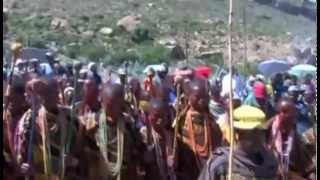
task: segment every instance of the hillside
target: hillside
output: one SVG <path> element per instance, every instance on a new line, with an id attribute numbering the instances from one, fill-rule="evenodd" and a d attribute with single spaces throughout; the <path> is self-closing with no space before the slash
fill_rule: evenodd
<path id="1" fill-rule="evenodd" d="M 168 44 L 175 46 L 179 44 L 187 53 L 188 59 L 206 59 L 210 61 L 221 61 L 220 57 L 227 57 L 226 50 L 226 42 L 228 2 L 223 0 L 124 0 L 120 1 L 112 0 L 57 0 L 53 1 L 47 0 L 3 0 L 4 6 L 9 8 L 9 16 L 8 27 L 12 37 L 21 37 L 28 46 L 45 47 L 50 47 L 56 50 L 59 54 L 73 58 L 81 58 L 109 63 L 118 64 L 126 60 L 135 60 L 148 64 L 163 61 L 176 62 L 180 57 L 173 56 L 170 48 L 167 48 Z M 291 15 L 269 6 L 250 1 L 240 0 L 235 0 L 234 37 L 234 60 L 242 63 L 247 55 L 248 61 L 254 61 L 272 57 L 282 57 L 293 56 L 293 47 L 315 47 L 316 31 L 316 23 L 300 15 Z M 141 21 L 135 31 L 129 33 L 121 31 L 117 26 L 117 21 L 126 15 L 139 15 Z"/>

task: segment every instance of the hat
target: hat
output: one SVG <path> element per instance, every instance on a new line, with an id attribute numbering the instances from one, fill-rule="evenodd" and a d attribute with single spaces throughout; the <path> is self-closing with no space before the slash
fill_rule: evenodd
<path id="1" fill-rule="evenodd" d="M 264 81 L 265 79 L 265 77 L 263 75 L 259 74 L 257 76 L 256 74 L 256 79 L 259 80 Z"/>
<path id="2" fill-rule="evenodd" d="M 90 70 L 95 67 L 96 67 L 96 63 L 92 62 L 88 64 L 88 69 Z"/>
<path id="3" fill-rule="evenodd" d="M 162 64 L 161 64 L 158 69 L 158 72 L 165 72 L 166 71 L 166 67 Z"/>
<path id="4" fill-rule="evenodd" d="M 25 61 L 21 59 L 17 59 L 16 64 L 17 65 L 25 63 Z"/>
<path id="5" fill-rule="evenodd" d="M 29 60 L 31 61 L 29 62 L 34 63 L 38 63 L 40 61 L 36 58 L 33 58 Z"/>
<path id="6" fill-rule="evenodd" d="M 299 87 L 295 85 L 291 85 L 288 89 L 288 92 L 296 92 L 301 91 Z"/>
<path id="7" fill-rule="evenodd" d="M 147 76 L 150 76 L 155 74 L 155 72 L 153 68 L 149 68 L 147 72 Z"/>
<path id="8" fill-rule="evenodd" d="M 88 69 L 82 69 L 78 72 L 81 74 L 84 74 L 88 72 Z"/>
<path id="9" fill-rule="evenodd" d="M 259 109 L 258 108 L 246 105 L 243 105 L 238 108 L 234 110 L 234 127 L 238 129 L 251 130 L 256 128 L 261 129 L 266 129 L 266 117 L 264 113 L 264 112 Z"/>
<path id="10" fill-rule="evenodd" d="M 118 70 L 118 74 L 121 75 L 126 75 L 127 74 L 124 68 L 119 68 Z"/>
<path id="11" fill-rule="evenodd" d="M 283 85 L 286 87 L 288 87 L 293 84 L 291 80 L 289 79 L 288 79 L 284 81 Z"/>
<path id="12" fill-rule="evenodd" d="M 253 89 L 254 95 L 256 98 L 266 98 L 267 92 L 267 90 L 265 84 L 260 82 L 256 82 L 254 85 Z"/>
<path id="13" fill-rule="evenodd" d="M 257 79 L 253 76 L 249 76 L 248 81 L 248 82 L 252 82 L 256 80 Z"/>

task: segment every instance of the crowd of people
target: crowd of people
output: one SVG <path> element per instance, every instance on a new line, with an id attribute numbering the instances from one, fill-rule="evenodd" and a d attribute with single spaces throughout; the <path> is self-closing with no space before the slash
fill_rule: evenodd
<path id="1" fill-rule="evenodd" d="M 24 60 L 13 58 L 14 68 L 3 69 L 4 100 L 3 123 L 4 134 L 3 139 L 4 146 L 3 155 L 5 160 L 3 172 L 7 180 L 27 178 L 37 180 L 47 179 L 94 180 L 114 179 L 121 180 L 207 180 L 226 179 L 228 175 L 229 144 L 234 140 L 232 175 L 233 179 L 279 179 L 283 180 L 304 179 L 315 179 L 315 138 L 316 116 L 315 111 L 316 87 L 313 76 L 308 75 L 301 79 L 285 73 L 279 73 L 270 79 L 261 75 L 251 75 L 244 84 L 235 68 L 227 76 L 210 81 L 190 67 L 179 67 L 173 74 L 169 73 L 169 66 L 165 63 L 157 70 L 149 68 L 143 81 L 130 75 L 129 67 L 120 67 L 115 78 L 109 75 L 102 79 L 96 63 L 83 64 L 78 62 L 64 65 L 55 60 L 53 53 L 46 53 L 47 65 L 41 65 L 38 59 Z M 229 103 L 233 106 L 234 137 L 231 137 Z M 232 78 L 233 88 L 228 87 Z M 230 100 L 230 90 L 233 95 Z"/>

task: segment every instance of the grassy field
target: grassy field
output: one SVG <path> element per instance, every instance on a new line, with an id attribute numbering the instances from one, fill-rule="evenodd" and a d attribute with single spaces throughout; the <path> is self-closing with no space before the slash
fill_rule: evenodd
<path id="1" fill-rule="evenodd" d="M 178 60 L 170 57 L 169 50 L 158 44 L 157 40 L 169 36 L 176 40 L 184 49 L 187 41 L 190 47 L 190 59 L 195 59 L 200 52 L 195 50 L 198 44 L 206 44 L 202 51 L 218 51 L 223 53 L 223 57 L 226 57 L 226 40 L 228 9 L 228 1 L 221 0 L 94 0 L 21 0 L 15 2 L 15 7 L 10 9 L 10 17 L 8 23 L 9 29 L 14 36 L 21 37 L 26 45 L 40 47 L 52 47 L 57 49 L 59 54 L 74 58 L 84 57 L 85 59 L 114 64 L 119 64 L 126 60 L 134 60 L 141 63 L 148 64 L 163 61 L 174 62 Z M 287 14 L 271 7 L 244 0 L 235 0 L 234 17 L 234 60 L 239 61 L 244 60 L 244 42 L 247 41 L 247 52 L 249 57 L 254 60 L 266 58 L 270 56 L 277 57 L 282 57 L 290 55 L 290 46 L 298 45 L 310 46 L 309 39 L 316 39 L 316 23 L 304 17 Z M 117 20 L 125 16 L 139 13 L 142 17 L 142 23 L 139 28 L 149 33 L 153 40 L 138 42 L 132 40 L 136 34 L 129 34 L 118 31 L 116 27 Z M 50 28 L 51 21 L 56 17 L 66 19 L 69 25 L 65 31 L 58 31 Z M 111 27 L 115 32 L 110 36 L 100 35 L 99 30 L 103 27 Z M 90 30 L 91 36 L 83 35 Z M 4 5 L 10 4 L 4 0 Z M 259 46 L 259 51 L 254 47 Z"/>

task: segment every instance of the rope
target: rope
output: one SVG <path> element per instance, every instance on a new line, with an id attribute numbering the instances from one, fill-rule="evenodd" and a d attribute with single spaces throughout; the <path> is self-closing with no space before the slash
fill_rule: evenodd
<path id="1" fill-rule="evenodd" d="M 102 154 L 106 163 L 108 171 L 109 172 L 111 173 L 111 176 L 117 176 L 117 180 L 120 180 L 121 176 L 120 172 L 122 167 L 123 157 L 124 136 L 123 130 L 124 128 L 124 123 L 122 119 L 118 121 L 117 122 L 117 158 L 116 163 L 113 163 L 109 161 L 108 156 L 108 135 L 106 119 L 106 113 L 102 112 L 100 117 L 99 126 L 99 135 L 98 142 L 100 150 L 101 153 L 102 151 Z"/>

